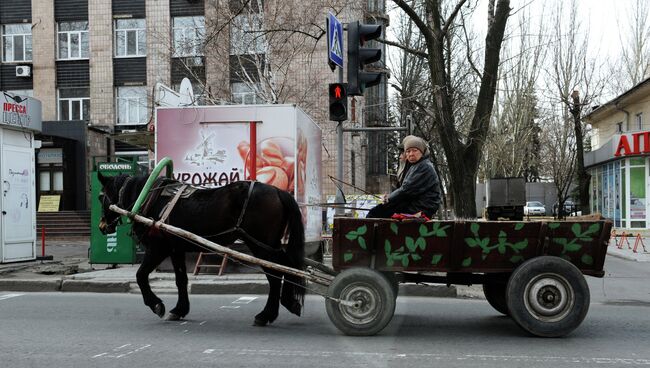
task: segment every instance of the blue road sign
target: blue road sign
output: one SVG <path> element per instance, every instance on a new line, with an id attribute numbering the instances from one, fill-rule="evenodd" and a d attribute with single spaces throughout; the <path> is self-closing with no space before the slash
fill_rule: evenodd
<path id="1" fill-rule="evenodd" d="M 331 62 L 337 65 L 342 68 L 343 66 L 343 28 L 342 24 L 333 14 L 329 13 L 328 16 L 328 29 L 327 33 L 328 41 L 328 57 Z"/>

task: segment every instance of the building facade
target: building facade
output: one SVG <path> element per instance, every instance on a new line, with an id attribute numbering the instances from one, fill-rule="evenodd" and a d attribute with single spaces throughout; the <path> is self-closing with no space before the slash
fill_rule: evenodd
<path id="1" fill-rule="evenodd" d="M 584 119 L 592 126 L 591 152 L 585 153 L 585 165 L 591 177 L 590 194 L 591 213 L 600 213 L 605 217 L 612 219 L 616 227 L 634 229 L 650 228 L 650 154 L 650 125 L 648 121 L 650 114 L 650 77 L 614 99 L 593 109 Z"/>
<path id="2" fill-rule="evenodd" d="M 37 162 L 37 189 L 45 193 L 81 192 L 90 195 L 89 174 L 97 160 L 135 157 L 144 164 L 149 164 L 153 149 L 152 118 L 155 105 L 154 92 L 157 82 L 178 89 L 182 78 L 190 78 L 199 104 L 264 103 L 296 103 L 317 121 L 323 130 L 323 195 L 334 194 L 337 186 L 328 177 L 336 175 L 336 124 L 328 121 L 327 84 L 337 80 L 326 63 L 327 45 L 321 32 L 326 15 L 333 3 L 322 1 L 308 2 L 273 0 L 11 0 L 0 0 L 0 25 L 2 29 L 2 63 L 0 67 L 0 89 L 19 95 L 29 95 L 42 101 L 44 126 L 42 162 Z M 379 149 L 383 138 L 372 138 L 370 150 L 366 136 L 346 135 L 344 139 L 344 181 L 362 189 L 366 189 L 366 175 L 385 175 L 384 150 Z M 386 83 L 370 93 L 367 104 L 363 98 L 356 98 L 351 121 L 359 125 L 382 125 L 386 120 Z M 344 23 L 358 19 L 368 23 L 385 21 L 385 0 L 363 0 L 359 1 L 339 1 L 341 12 L 336 16 Z M 86 209 L 88 201 L 68 199 L 61 209 Z M 373 155 L 374 169 L 366 170 L 367 154 Z M 71 179 L 83 173 L 84 180 Z"/>

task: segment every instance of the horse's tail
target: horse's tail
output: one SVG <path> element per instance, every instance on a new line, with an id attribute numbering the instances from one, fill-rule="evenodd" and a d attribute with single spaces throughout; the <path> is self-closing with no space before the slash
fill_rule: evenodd
<path id="1" fill-rule="evenodd" d="M 305 239 L 301 211 L 296 201 L 292 195 L 285 191 L 278 189 L 278 194 L 282 204 L 288 217 L 288 223 L 287 225 L 289 237 L 285 255 L 287 256 L 288 264 L 286 265 L 303 271 L 305 267 L 304 257 Z M 306 282 L 304 278 L 292 275 L 285 274 L 282 289 L 281 303 L 291 312 L 300 316 L 304 301 Z"/>

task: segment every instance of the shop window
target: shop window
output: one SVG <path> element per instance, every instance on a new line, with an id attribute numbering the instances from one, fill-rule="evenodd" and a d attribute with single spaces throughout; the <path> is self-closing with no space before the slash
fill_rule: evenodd
<path id="1" fill-rule="evenodd" d="M 630 199 L 629 197 L 630 213 L 631 227 L 645 227 L 646 211 L 646 200 L 645 166 L 632 166 L 635 159 L 630 159 L 631 166 L 629 170 L 630 186 Z"/>
<path id="2" fill-rule="evenodd" d="M 203 49 L 205 38 L 205 20 L 203 16 L 193 16 L 188 17 L 177 17 L 173 18 L 173 31 L 172 29 L 173 41 L 174 57 L 178 57 L 199 56 L 203 55 Z"/>
<path id="3" fill-rule="evenodd" d="M 88 23 L 87 21 L 77 21 L 75 22 L 59 22 L 58 27 L 58 60 L 75 59 L 89 59 L 89 46 Z"/>
<path id="4" fill-rule="evenodd" d="M 32 60 L 32 39 L 31 24 L 28 23 L 24 24 L 14 24 L 2 26 L 3 62 L 26 62 Z"/>
<path id="5" fill-rule="evenodd" d="M 59 97 L 58 100 L 59 116 L 59 120 L 89 120 L 90 99 L 89 96 L 89 88 L 62 88 L 58 90 Z"/>
<path id="6" fill-rule="evenodd" d="M 146 56 L 146 44 L 145 19 L 117 19 L 115 25 L 115 57 L 135 57 Z"/>

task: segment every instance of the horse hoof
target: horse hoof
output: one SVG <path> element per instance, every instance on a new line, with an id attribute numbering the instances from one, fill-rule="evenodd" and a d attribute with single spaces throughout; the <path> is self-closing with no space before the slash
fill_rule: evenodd
<path id="1" fill-rule="evenodd" d="M 170 312 L 165 318 L 166 321 L 178 321 L 184 318 L 183 317 L 183 316 L 175 314 L 176 313 Z"/>
<path id="2" fill-rule="evenodd" d="M 165 314 L 165 307 L 163 303 L 157 303 L 153 309 L 154 313 L 160 317 L 158 318 L 163 318 Z"/>
<path id="3" fill-rule="evenodd" d="M 265 319 L 260 318 L 256 317 L 254 320 L 254 325 L 256 326 L 263 327 L 268 325 L 268 321 Z"/>

